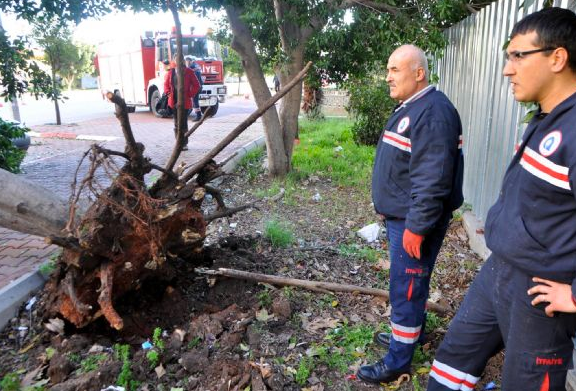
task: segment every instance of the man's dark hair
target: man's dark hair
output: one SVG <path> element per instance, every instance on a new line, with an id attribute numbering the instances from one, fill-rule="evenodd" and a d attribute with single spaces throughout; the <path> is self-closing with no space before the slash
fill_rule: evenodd
<path id="1" fill-rule="evenodd" d="M 514 27 L 511 34 L 511 39 L 520 34 L 524 35 L 532 32 L 536 32 L 538 37 L 535 44 L 542 48 L 549 47 L 557 48 L 562 47 L 566 49 L 568 53 L 568 66 L 574 72 L 576 72 L 576 14 L 569 10 L 556 7 L 550 7 L 531 14 L 519 21 Z"/>

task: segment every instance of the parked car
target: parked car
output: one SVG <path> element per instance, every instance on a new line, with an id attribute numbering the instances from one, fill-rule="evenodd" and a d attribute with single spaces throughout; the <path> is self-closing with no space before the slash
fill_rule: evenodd
<path id="1" fill-rule="evenodd" d="M 31 141 L 29 134 L 24 133 L 24 135 L 10 139 L 13 145 L 19 149 L 25 151 L 29 148 Z M 21 129 L 27 132 L 29 129 L 23 126 L 17 121 L 6 121 L 0 118 L 0 126 L 3 126 L 4 124 L 8 124 Z"/>

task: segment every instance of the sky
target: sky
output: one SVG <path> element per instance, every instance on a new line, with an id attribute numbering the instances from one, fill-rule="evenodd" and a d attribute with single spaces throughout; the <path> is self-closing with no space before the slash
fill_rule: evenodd
<path id="1" fill-rule="evenodd" d="M 116 36 L 120 33 L 124 35 L 142 34 L 146 31 L 170 31 L 174 23 L 171 13 L 158 13 L 152 14 L 143 13 L 124 12 L 107 15 L 98 20 L 94 19 L 88 19 L 81 22 L 74 30 L 74 37 L 77 41 L 95 45 L 101 42 L 108 41 Z M 214 13 L 207 18 L 200 18 L 196 15 L 192 14 L 181 13 L 179 14 L 183 32 L 189 32 L 191 26 L 195 26 L 195 33 L 204 33 L 210 26 L 215 30 L 217 26 L 216 21 L 219 15 Z M 27 35 L 31 33 L 31 28 L 28 23 L 21 20 L 17 20 L 13 14 L 4 13 L 1 16 L 4 29 L 13 37 L 19 35 Z"/>

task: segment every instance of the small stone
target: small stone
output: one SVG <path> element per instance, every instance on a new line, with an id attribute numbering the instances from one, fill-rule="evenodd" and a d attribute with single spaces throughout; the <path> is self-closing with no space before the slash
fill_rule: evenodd
<path id="1" fill-rule="evenodd" d="M 272 312 L 277 316 L 281 318 L 288 319 L 292 316 L 292 310 L 290 301 L 286 297 L 282 296 L 277 296 L 279 297 L 275 298 L 272 304 Z"/>

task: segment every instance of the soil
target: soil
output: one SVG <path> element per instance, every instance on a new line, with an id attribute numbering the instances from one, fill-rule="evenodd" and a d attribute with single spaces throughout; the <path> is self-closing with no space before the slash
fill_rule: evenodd
<path id="1" fill-rule="evenodd" d="M 234 279 L 209 277 L 194 271 L 196 267 L 215 269 L 222 267 L 301 279 L 332 282 L 387 289 L 389 263 L 383 240 L 369 244 L 355 234 L 357 230 L 376 221 L 368 190 L 341 188 L 323 178 L 312 177 L 281 190 L 278 183 L 267 178 L 259 167 L 248 167 L 218 183 L 229 206 L 236 206 L 259 200 L 252 209 L 210 223 L 204 255 L 193 263 L 173 258 L 163 278 L 143 282 L 140 289 L 123 297 L 115 306 L 126 323 L 121 332 L 112 331 L 104 321 L 97 321 L 81 331 L 55 320 L 48 329 L 42 316 L 42 294 L 29 311 L 25 307 L 0 336 L 0 378 L 15 372 L 24 385 L 56 390 L 100 390 L 112 385 L 127 384 L 126 374 L 132 379 L 131 389 L 150 390 L 311 390 L 371 390 L 380 388 L 355 379 L 354 374 L 359 366 L 379 358 L 386 351 L 371 341 L 373 332 L 384 330 L 389 321 L 390 307 L 384 299 L 365 295 L 307 291 L 297 288 L 280 288 Z M 456 219 L 452 223 L 437 262 L 431 285 L 431 300 L 456 309 L 482 262 L 469 248 L 461 222 Z M 414 364 L 412 380 L 386 389 L 424 390 L 434 352 L 446 330 L 449 318 L 434 317 L 427 340 Z M 294 234 L 294 243 L 285 248 L 274 246 L 264 233 L 269 220 L 285 222 Z M 352 330 L 366 330 L 367 346 L 356 347 L 347 357 L 352 359 L 335 363 L 331 358 L 344 356 L 346 347 L 341 337 Z M 498 355 L 490 363 L 477 389 L 492 380 L 498 383 L 502 355 Z M 129 345 L 129 358 L 122 359 L 117 346 Z M 207 200 L 206 213 L 214 208 L 214 203 Z M 144 349 L 142 343 L 154 345 L 152 349 Z M 152 337 L 158 327 L 162 336 Z M 148 357 L 158 355 L 156 363 Z"/>

